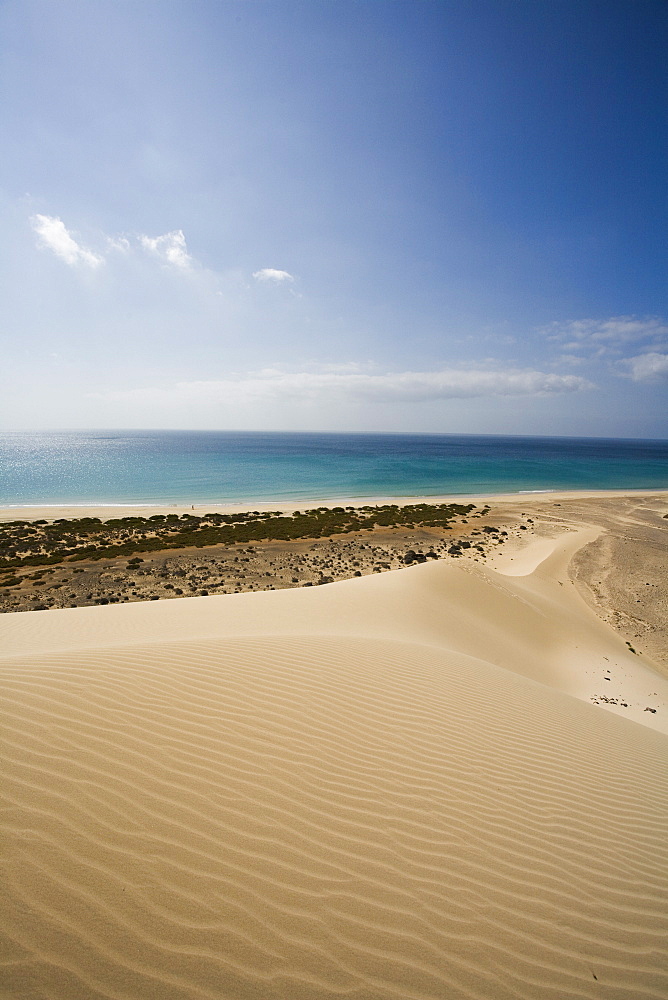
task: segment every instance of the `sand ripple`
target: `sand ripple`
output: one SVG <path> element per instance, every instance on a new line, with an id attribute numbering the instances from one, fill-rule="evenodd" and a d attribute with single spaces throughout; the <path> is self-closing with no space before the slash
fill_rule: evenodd
<path id="1" fill-rule="evenodd" d="M 664 998 L 668 993 L 668 743 L 665 736 L 471 656 L 395 640 L 320 635 L 175 641 L 7 658 L 2 663 L 4 899 L 1 929 L 4 995 L 18 999 L 123 998 L 273 1000 L 504 998 Z"/>

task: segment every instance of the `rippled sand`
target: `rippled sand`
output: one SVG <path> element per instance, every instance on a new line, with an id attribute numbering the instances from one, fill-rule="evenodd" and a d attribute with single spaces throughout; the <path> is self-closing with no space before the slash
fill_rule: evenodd
<path id="1" fill-rule="evenodd" d="M 599 527 L 571 523 L 500 554 L 495 566 L 445 560 L 316 588 L 16 614 L 1 616 L 3 848 L 2 995 L 13 998 L 308 1000 L 426 1000 L 570 997 L 663 998 L 668 992 L 668 683 L 586 604 L 572 578 L 573 557 L 599 542 Z M 618 704 L 594 702 L 608 688 Z"/>

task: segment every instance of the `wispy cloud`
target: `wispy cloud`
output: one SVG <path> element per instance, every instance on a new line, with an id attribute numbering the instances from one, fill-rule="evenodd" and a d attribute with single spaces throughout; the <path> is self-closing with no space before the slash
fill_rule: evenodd
<path id="1" fill-rule="evenodd" d="M 164 263 L 182 269 L 189 269 L 193 263 L 193 259 L 188 252 L 185 237 L 182 230 L 175 230 L 154 238 L 144 235 L 138 237 L 141 246 L 150 253 L 159 258 Z"/>
<path id="2" fill-rule="evenodd" d="M 127 255 L 140 250 L 164 264 L 181 270 L 190 270 L 196 262 L 188 251 L 183 231 L 179 229 L 154 237 L 143 234 L 133 235 L 117 235 L 104 237 L 106 250 Z M 97 253 L 79 244 L 60 218 L 37 214 L 30 218 L 31 225 L 40 238 L 40 244 L 49 249 L 70 266 L 83 266 L 95 268 L 104 263 L 106 258 L 103 253 Z"/>
<path id="3" fill-rule="evenodd" d="M 37 214 L 30 218 L 31 226 L 39 236 L 41 245 L 50 250 L 71 267 L 81 266 L 91 268 L 96 268 L 104 262 L 104 258 L 79 244 L 65 226 L 60 218 Z"/>
<path id="4" fill-rule="evenodd" d="M 653 352 L 649 352 L 626 359 L 622 364 L 624 369 L 623 373 L 636 382 L 657 382 L 668 381 L 668 354 Z"/>
<path id="5" fill-rule="evenodd" d="M 114 237 L 107 237 L 107 245 L 109 249 L 118 251 L 124 253 L 131 251 L 131 244 L 129 239 L 124 236 L 116 236 Z"/>
<path id="6" fill-rule="evenodd" d="M 576 354 L 560 354 L 555 362 L 555 367 L 560 366 L 579 367 L 583 365 L 585 360 L 583 357 Z"/>
<path id="7" fill-rule="evenodd" d="M 604 319 L 583 319 L 564 322 L 554 322 L 539 330 L 547 339 L 558 342 L 567 351 L 592 353 L 599 357 L 619 355 L 627 344 L 642 344 L 646 346 L 661 346 L 668 336 L 668 322 L 660 317 L 617 316 Z"/>
<path id="8" fill-rule="evenodd" d="M 292 283 L 295 279 L 288 271 L 271 268 L 264 268 L 252 273 L 253 278 L 259 281 L 266 282 L 281 283 L 285 282 Z"/>
<path id="9" fill-rule="evenodd" d="M 127 261 L 152 260 L 163 267 L 194 275 L 207 276 L 215 281 L 225 276 L 204 268 L 189 251 L 183 230 L 177 229 L 155 236 L 142 233 L 126 233 L 101 236 L 102 249 L 94 251 L 80 244 L 59 217 L 36 214 L 30 218 L 30 224 L 39 237 L 40 245 L 49 249 L 70 266 L 77 267 L 97 268 L 108 260 L 110 264 L 122 258 Z M 295 281 L 294 276 L 287 271 L 274 268 L 262 268 L 251 275 L 259 283 L 279 285 L 283 284 L 292 285 Z M 292 288 L 290 294 L 299 297 Z"/>
<path id="10" fill-rule="evenodd" d="M 154 402 L 172 400 L 173 402 L 239 404 L 255 401 L 284 401 L 308 403 L 358 401 L 389 403 L 418 403 L 427 401 L 502 396 L 541 396 L 576 392 L 594 388 L 588 380 L 574 375 L 562 375 L 530 370 L 512 370 L 498 371 L 449 369 L 432 372 L 406 372 L 377 374 L 300 371 L 287 373 L 272 369 L 222 379 L 181 382 L 170 387 L 124 390 L 102 394 L 106 400 Z"/>

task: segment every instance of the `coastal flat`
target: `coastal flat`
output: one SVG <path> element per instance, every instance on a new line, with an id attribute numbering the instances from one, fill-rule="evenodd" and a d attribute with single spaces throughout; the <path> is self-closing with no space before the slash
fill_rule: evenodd
<path id="1" fill-rule="evenodd" d="M 253 543 L 192 544 L 170 549 L 170 531 L 148 543 L 159 543 L 156 551 L 143 544 L 141 530 L 135 546 L 124 543 L 127 555 L 110 556 L 106 545 L 100 546 L 94 558 L 58 557 L 12 567 L 11 560 L 0 574 L 0 611 L 10 612 L 78 607 L 316 586 L 404 567 L 412 551 L 417 557 L 505 567 L 504 573 L 517 573 L 528 550 L 532 561 L 549 551 L 556 537 L 591 528 L 591 541 L 578 548 L 570 572 L 581 594 L 599 616 L 615 628 L 643 660 L 668 677 L 668 595 L 665 583 L 668 558 L 668 495 L 665 491 L 633 492 L 606 491 L 590 493 L 557 492 L 489 498 L 462 498 L 465 508 L 473 504 L 472 513 L 451 515 L 446 526 L 403 527 L 400 513 L 396 524 L 286 540 L 253 539 Z M 120 519 L 137 513 L 123 508 L 78 508 L 79 517 L 116 518 L 109 537 L 128 536 Z M 72 511 L 64 508 L 24 509 L 21 524 L 43 518 L 42 523 L 69 516 Z M 11 555 L 11 524 L 22 511 L 18 508 L 0 510 L 0 532 L 9 534 L 0 547 L 6 555 Z M 395 513 L 415 505 L 416 499 L 398 499 L 393 508 L 370 506 L 357 507 L 365 518 L 384 508 L 391 521 Z M 168 520 L 190 515 L 191 511 L 166 507 L 144 510 Z M 220 515 L 237 515 L 239 507 L 216 507 Z M 258 516 L 272 538 L 272 523 L 261 510 Z M 206 523 L 201 509 L 194 520 Z M 429 497 L 430 505 L 442 501 Z"/>
<path id="2" fill-rule="evenodd" d="M 596 519 L 560 509 L 533 531 L 518 535 L 486 560 L 444 559 L 320 587 L 2 615 L 0 620 L 3 684 L 4 900 L 2 928 L 4 995 L 14 998 L 305 998 L 423 998 L 664 997 L 668 992 L 668 683 L 649 656 L 636 654 L 594 607 L 615 593 L 615 567 L 594 595 L 591 574 L 604 556 L 630 557 L 601 547 L 606 536 Z M 625 511 L 641 533 L 651 526 L 637 506 Z"/>

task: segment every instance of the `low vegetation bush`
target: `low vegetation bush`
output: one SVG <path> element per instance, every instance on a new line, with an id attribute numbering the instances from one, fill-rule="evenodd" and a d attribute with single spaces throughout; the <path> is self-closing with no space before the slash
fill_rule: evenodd
<path id="1" fill-rule="evenodd" d="M 42 520 L 33 522 L 13 521 L 0 524 L 0 570 L 127 556 L 135 567 L 143 560 L 135 553 L 192 547 L 244 544 L 269 540 L 284 541 L 321 538 L 356 531 L 380 528 L 401 528 L 432 527 L 447 529 L 455 518 L 462 518 L 476 509 L 473 504 L 432 504 L 421 503 L 404 506 L 390 505 L 354 507 L 316 508 L 287 515 L 279 511 L 197 515 L 153 515 L 148 518 L 133 516 L 102 521 L 98 518 L 58 519 L 51 523 Z"/>

